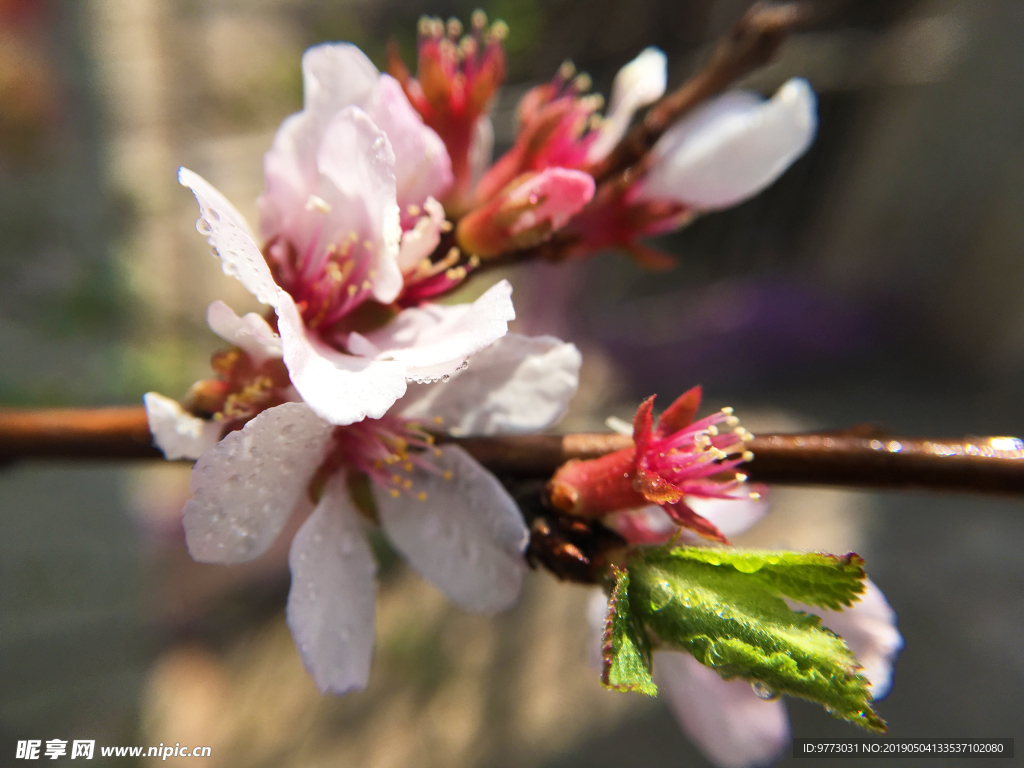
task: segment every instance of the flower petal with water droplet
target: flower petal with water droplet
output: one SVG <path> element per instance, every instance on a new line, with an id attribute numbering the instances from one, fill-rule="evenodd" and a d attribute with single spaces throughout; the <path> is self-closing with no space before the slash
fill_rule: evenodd
<path id="1" fill-rule="evenodd" d="M 449 478 L 417 468 L 411 473 L 413 494 L 427 493 L 424 502 L 404 493 L 394 497 L 386 492 L 378 492 L 376 496 L 381 522 L 386 534 L 417 572 L 437 586 L 454 602 L 469 611 L 490 614 L 507 608 L 516 600 L 526 567 L 523 552 L 528 541 L 528 531 L 516 504 L 496 478 L 481 466 L 463 449 L 453 444 L 441 447 L 441 456 L 431 460 L 443 472 L 451 472 Z"/>
<path id="2" fill-rule="evenodd" d="M 289 554 L 289 563 L 292 579 L 286 611 L 287 621 L 305 666 L 321 691 L 338 694 L 366 687 L 372 658 L 374 635 L 376 565 L 359 517 L 350 502 L 344 474 L 339 472 L 329 481 L 317 506 L 295 536 Z"/>
<path id="3" fill-rule="evenodd" d="M 193 495 L 183 508 L 183 523 L 189 552 L 198 562 L 233 563 L 248 561 L 261 555 L 278 535 L 320 463 L 332 431 L 331 425 L 321 419 L 304 403 L 286 403 L 260 413 L 241 430 L 232 432 L 200 457 L 193 469 L 190 486 Z"/>

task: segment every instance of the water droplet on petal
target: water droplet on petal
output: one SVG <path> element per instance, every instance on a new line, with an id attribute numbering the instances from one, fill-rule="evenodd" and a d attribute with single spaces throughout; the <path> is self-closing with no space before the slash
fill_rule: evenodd
<path id="1" fill-rule="evenodd" d="M 772 700 L 778 698 L 779 694 L 769 686 L 760 680 L 752 682 L 751 686 L 754 693 L 757 697 L 763 700 Z"/>

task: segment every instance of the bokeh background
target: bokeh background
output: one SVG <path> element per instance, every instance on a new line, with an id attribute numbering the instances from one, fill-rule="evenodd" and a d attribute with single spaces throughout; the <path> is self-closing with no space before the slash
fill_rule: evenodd
<path id="1" fill-rule="evenodd" d="M 810 152 L 767 192 L 734 210 L 707 216 L 659 244 L 680 256 L 677 270 L 652 276 L 615 253 L 574 264 L 511 272 L 522 332 L 554 332 L 585 350 L 584 384 L 562 429 L 600 429 L 606 415 L 629 416 L 640 398 L 704 384 L 712 406 L 733 404 L 754 432 L 875 423 L 899 432 L 933 436 L 1024 433 L 1024 3 L 1007 0 L 829 0 L 815 25 L 792 38 L 777 61 L 742 84 L 768 94 L 790 76 L 806 76 L 820 96 L 820 133 Z M 177 515 L 187 495 L 188 470 L 178 465 L 48 464 L 0 468 L 0 764 L 13 763 L 15 739 L 93 738 L 103 745 L 176 743 L 213 746 L 209 766 L 702 766 L 662 703 L 603 691 L 587 663 L 586 590 L 533 573 L 517 608 L 493 620 L 461 614 L 384 550 L 376 659 L 368 691 L 342 698 L 321 697 L 303 671 L 283 621 L 288 532 L 271 553 L 246 567 L 197 566 L 186 555 Z M 352 40 L 383 66 L 384 44 L 394 37 L 411 62 L 420 14 L 467 17 L 476 4 L 445 0 L 0 0 L 0 405 L 134 404 L 150 388 L 178 397 L 203 373 L 217 341 L 203 324 L 203 309 L 215 297 L 247 310 L 252 300 L 221 271 L 194 228 L 195 202 L 174 176 L 182 163 L 205 175 L 254 220 L 263 155 L 280 120 L 301 106 L 300 52 L 317 41 Z M 896 668 L 895 690 L 879 707 L 894 736 L 1015 737 L 1024 744 L 1024 504 L 980 496 L 857 493 L 779 488 L 773 514 L 744 543 L 859 551 L 899 614 L 907 646 Z M 649 44 L 670 54 L 670 86 L 681 83 L 748 4 L 743 0 L 496 0 L 481 7 L 509 23 L 509 77 L 494 110 L 498 150 L 510 145 L 516 99 L 570 57 L 606 93 L 616 69 Z M 790 702 L 794 736 L 860 735 L 809 704 Z"/>

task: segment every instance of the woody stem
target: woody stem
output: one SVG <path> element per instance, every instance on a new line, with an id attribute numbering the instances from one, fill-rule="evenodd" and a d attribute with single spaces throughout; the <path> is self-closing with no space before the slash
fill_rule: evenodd
<path id="1" fill-rule="evenodd" d="M 1024 494 L 1024 444 L 1009 437 L 983 437 L 944 439 L 924 439 L 856 431 L 760 435 L 746 446 L 755 454 L 755 460 L 742 468 L 752 481 L 775 484 Z M 153 445 L 142 406 L 92 409 L 10 409 L 0 411 L 0 464 L 28 459 L 105 460 L 160 459 L 161 453 Z M 460 445 L 498 475 L 548 479 L 565 460 L 595 458 L 630 445 L 630 438 L 612 434 L 580 433 L 574 434 L 455 438 L 440 438 Z"/>

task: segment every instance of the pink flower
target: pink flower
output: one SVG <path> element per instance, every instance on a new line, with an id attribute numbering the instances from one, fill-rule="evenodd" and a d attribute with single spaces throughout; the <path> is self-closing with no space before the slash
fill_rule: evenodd
<path id="1" fill-rule="evenodd" d="M 733 471 L 741 464 L 754 458 L 744 446 L 752 437 L 740 424 L 729 408 L 694 422 L 701 398 L 701 388 L 694 387 L 676 400 L 661 416 L 655 426 L 652 418 L 653 396 L 642 403 L 634 417 L 633 428 L 634 446 L 589 461 L 570 461 L 557 471 L 548 485 L 549 496 L 556 509 L 571 515 L 594 517 L 640 508 L 652 503 L 659 505 L 677 525 L 690 529 L 705 537 L 726 542 L 724 534 L 712 523 L 693 509 L 693 499 L 760 499 L 760 491 L 747 489 L 744 484 L 746 477 Z M 634 535 L 646 543 L 649 534 L 636 530 Z M 721 423 L 729 427 L 729 431 L 719 431 Z"/>
<path id="2" fill-rule="evenodd" d="M 425 121 L 442 138 L 450 156 L 456 184 L 445 204 L 460 212 L 468 199 L 470 189 L 489 162 L 493 143 L 493 131 L 488 114 L 495 94 L 505 77 L 505 58 L 502 42 L 509 31 L 504 22 L 498 21 L 488 27 L 486 16 L 481 10 L 472 15 L 470 33 L 463 36 L 462 24 L 453 18 L 446 26 L 439 18 L 422 17 L 418 31 L 418 71 L 414 79 L 394 48 L 389 48 L 389 70 L 401 84 L 409 100 Z"/>
<path id="3" fill-rule="evenodd" d="M 257 299 L 275 309 L 284 362 L 297 393 L 322 419 L 341 425 L 383 416 L 411 381 L 439 380 L 453 373 L 473 354 L 503 336 L 514 314 L 508 282 L 498 283 L 472 304 L 456 306 L 416 305 L 459 282 L 466 269 L 436 273 L 425 261 L 445 225 L 443 211 L 433 198 L 451 184 L 451 174 L 444 146 L 431 129 L 424 125 L 392 78 L 379 74 L 366 57 L 350 44 L 313 47 L 303 58 L 306 107 L 283 123 L 265 160 L 266 189 L 260 199 L 261 230 L 267 242 L 262 252 L 242 215 L 215 189 L 195 173 L 182 168 L 178 179 L 193 190 L 200 207 L 199 229 L 207 236 L 226 273 L 236 277 Z"/>
<path id="4" fill-rule="evenodd" d="M 236 563 L 256 558 L 268 549 L 292 513 L 313 510 L 292 541 L 289 560 L 292 577 L 286 616 L 305 665 L 323 691 L 338 693 L 365 687 L 372 658 L 376 567 L 365 533 L 377 524 L 411 566 L 466 610 L 489 614 L 506 608 L 516 599 L 525 565 L 522 555 L 529 536 L 517 507 L 502 485 L 458 445 L 434 446 L 423 425 L 444 426 L 452 433 L 537 432 L 560 418 L 577 387 L 580 356 L 575 347 L 550 337 L 530 338 L 511 333 L 474 356 L 472 365 L 444 383 L 414 385 L 386 416 L 338 427 L 320 418 L 306 403 L 288 402 L 265 410 L 203 452 L 193 469 L 190 500 L 182 513 L 189 553 L 199 562 Z M 158 444 L 180 449 L 182 430 L 153 430 Z M 352 487 L 368 477 L 373 509 L 353 499 Z M 196 434 L 193 448 L 207 437 Z"/>
<path id="5" fill-rule="evenodd" d="M 593 197 L 595 186 L 593 178 L 584 172 L 559 168 L 549 168 L 539 173 L 526 173 L 516 179 L 500 194 L 484 205 L 472 211 L 460 220 L 456 232 L 457 241 L 463 249 L 483 257 L 490 257 L 536 245 L 548 239 L 553 232 L 561 228 Z"/>
<path id="6" fill-rule="evenodd" d="M 517 111 L 519 127 L 516 143 L 482 177 L 474 194 L 478 204 L 489 200 L 520 174 L 555 167 L 583 170 L 591 163 L 607 155 L 623 136 L 637 110 L 654 102 L 664 94 L 666 83 L 666 57 L 659 49 L 650 47 L 621 69 L 614 80 L 608 113 L 603 119 L 598 113 L 603 101 L 599 94 L 587 94 L 591 82 L 585 74 L 573 77 L 575 70 L 570 63 L 564 64 L 551 82 L 532 88 L 520 101 Z"/>

